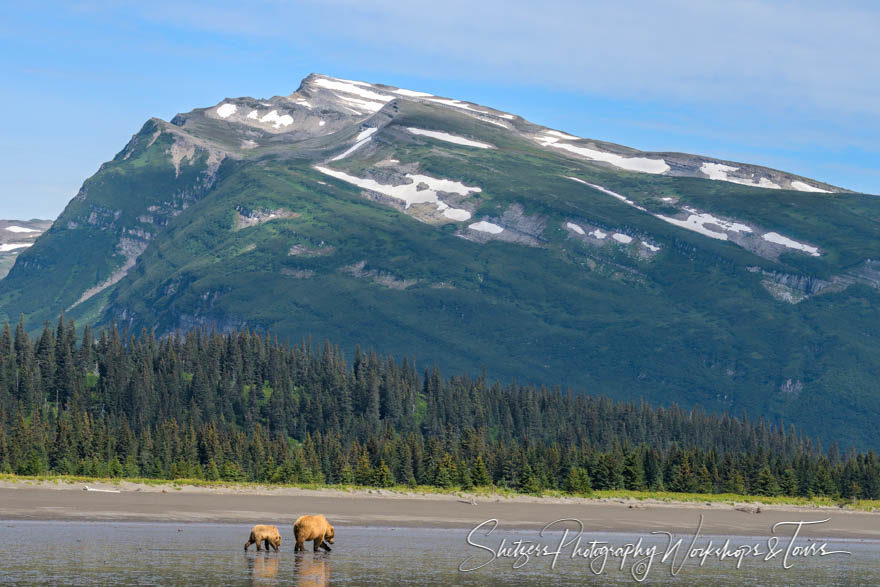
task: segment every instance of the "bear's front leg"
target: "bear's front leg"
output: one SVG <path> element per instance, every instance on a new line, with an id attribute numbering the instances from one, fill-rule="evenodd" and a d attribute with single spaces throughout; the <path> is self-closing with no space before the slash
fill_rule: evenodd
<path id="1" fill-rule="evenodd" d="M 327 543 L 322 541 L 320 545 L 322 549 L 323 548 L 328 552 L 330 552 L 332 550 Z"/>

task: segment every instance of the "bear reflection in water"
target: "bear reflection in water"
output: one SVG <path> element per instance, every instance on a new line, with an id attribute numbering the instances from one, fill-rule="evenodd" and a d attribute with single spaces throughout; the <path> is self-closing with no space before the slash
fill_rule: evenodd
<path id="1" fill-rule="evenodd" d="M 329 557 L 326 553 L 298 553 L 295 555 L 294 568 L 294 582 L 299 587 L 323 587 L 330 584 L 331 568 Z"/>
<path id="2" fill-rule="evenodd" d="M 330 584 L 331 570 L 331 562 L 329 556 L 325 553 L 297 553 L 294 558 L 292 583 L 300 587 L 325 587 Z M 252 557 L 245 554 L 251 585 L 264 585 L 268 580 L 272 585 L 278 577 L 281 566 L 281 557 L 277 554 L 263 551 Z"/>
<path id="3" fill-rule="evenodd" d="M 264 580 L 273 579 L 277 577 L 280 567 L 280 557 L 276 554 L 271 554 L 267 552 L 257 554 L 254 558 L 248 557 L 248 570 L 251 577 L 252 581 L 257 582 Z"/>

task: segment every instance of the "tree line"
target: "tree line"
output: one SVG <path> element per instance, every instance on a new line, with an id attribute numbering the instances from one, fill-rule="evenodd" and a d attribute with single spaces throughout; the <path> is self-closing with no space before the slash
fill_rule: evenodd
<path id="1" fill-rule="evenodd" d="M 329 341 L 314 348 L 308 340 L 294 346 L 262 334 L 247 331 L 224 334 L 199 330 L 158 338 L 146 331 L 135 336 L 111 327 L 94 334 L 87 326 L 81 332 L 62 316 L 55 327 L 47 323 L 39 336 L 30 337 L 21 322 L 13 329 L 6 323 L 0 338 L 0 471 L 24 475 L 61 474 L 119 477 L 181 478 L 276 483 L 358 484 L 383 487 L 400 484 L 466 488 L 493 485 L 534 494 L 550 488 L 584 495 L 594 489 L 628 489 L 880 499 L 880 463 L 875 452 L 827 450 L 782 424 L 676 407 L 658 407 L 531 385 L 504 384 L 462 375 L 443 378 L 435 365 L 420 372 L 412 362 L 356 349 L 351 362 Z"/>

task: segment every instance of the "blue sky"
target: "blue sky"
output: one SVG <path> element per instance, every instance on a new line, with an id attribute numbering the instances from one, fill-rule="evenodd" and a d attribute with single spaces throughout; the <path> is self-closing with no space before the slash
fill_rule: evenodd
<path id="1" fill-rule="evenodd" d="M 215 104 L 227 96 L 265 97 L 291 93 L 309 72 L 394 85 L 486 104 L 581 136 L 607 140 L 647 150 L 683 151 L 771 166 L 868 193 L 880 194 L 880 6 L 869 1 L 842 2 L 742 0 L 737 2 L 653 1 L 464 1 L 380 0 L 364 3 L 352 0 L 228 2 L 224 0 L 125 2 L 6 3 L 0 29 L 0 172 L 5 179 L 0 192 L 0 218 L 55 217 L 102 162 L 112 158 L 151 115 L 169 120 L 175 113 Z"/>

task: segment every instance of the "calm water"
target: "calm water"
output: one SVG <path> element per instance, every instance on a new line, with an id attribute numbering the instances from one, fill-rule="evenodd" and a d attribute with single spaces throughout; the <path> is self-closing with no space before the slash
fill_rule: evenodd
<path id="1" fill-rule="evenodd" d="M 333 553 L 294 553 L 291 526 L 280 526 L 284 540 L 280 553 L 242 552 L 251 526 L 238 524 L 96 523 L 0 521 L 0 584 L 102 584 L 125 585 L 190 584 L 283 584 L 306 585 L 347 584 L 401 585 L 406 584 L 466 585 L 473 584 L 555 584 L 564 583 L 633 584 L 630 562 L 620 571 L 618 559 L 610 559 L 604 572 L 597 576 L 590 571 L 589 560 L 571 558 L 572 546 L 563 551 L 554 570 L 548 557 L 533 558 L 523 568 L 513 569 L 513 559 L 498 559 L 483 569 L 469 573 L 459 572 L 459 565 L 470 555 L 476 566 L 492 555 L 466 543 L 468 530 L 338 527 Z M 647 584 L 666 583 L 714 585 L 753 584 L 835 585 L 880 584 L 880 542 L 829 540 L 827 549 L 852 551 L 852 555 L 833 555 L 796 560 L 792 569 L 782 570 L 780 560 L 745 560 L 738 571 L 735 560 L 707 560 L 702 568 L 697 561 L 687 562 L 677 577 L 670 577 L 670 563 L 653 562 Z M 497 550 L 500 540 L 540 540 L 556 547 L 562 535 L 556 532 L 541 539 L 537 531 L 496 532 L 489 536 L 475 534 L 473 541 Z M 602 540 L 618 546 L 643 539 L 643 546 L 666 547 L 666 538 L 623 534 L 595 533 L 585 535 L 582 548 L 591 540 Z M 761 544 L 766 549 L 766 538 L 735 538 L 731 544 Z M 712 537 L 704 537 L 695 546 L 705 546 Z M 803 539 L 796 544 L 811 545 Z M 691 538 L 685 537 L 684 550 Z"/>

